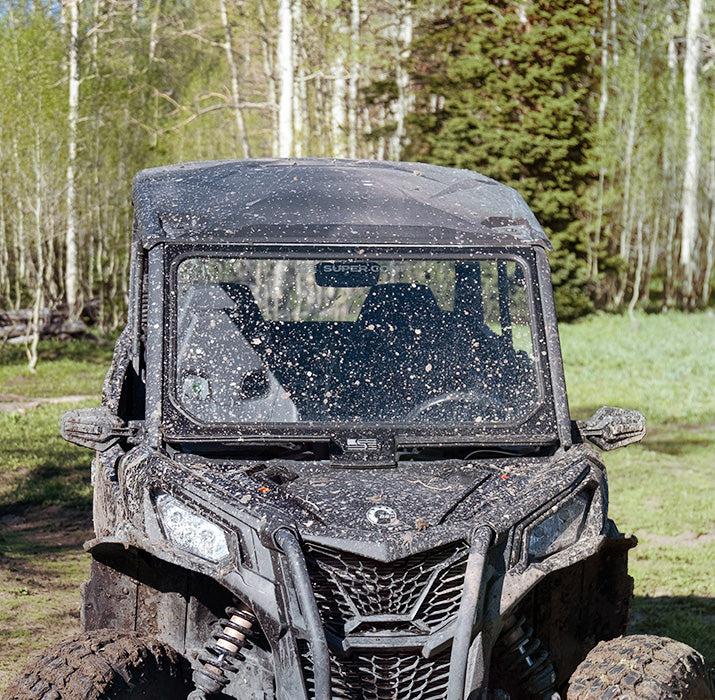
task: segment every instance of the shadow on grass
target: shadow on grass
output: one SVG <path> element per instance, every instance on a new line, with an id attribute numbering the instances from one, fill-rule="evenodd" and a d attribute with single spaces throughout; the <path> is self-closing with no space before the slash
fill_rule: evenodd
<path id="1" fill-rule="evenodd" d="M 629 633 L 645 633 L 674 638 L 693 647 L 703 654 L 709 667 L 715 668 L 715 598 L 679 596 L 669 597 L 651 597 L 635 596 L 633 603 Z"/>
<path id="2" fill-rule="evenodd" d="M 29 505 L 61 505 L 65 507 L 85 509 L 91 505 L 90 467 L 92 456 L 89 450 L 83 450 L 64 441 L 59 434 L 59 421 L 62 414 L 72 404 L 43 406 L 23 413 L 0 413 L 0 429 L 5 435 L 2 470 L 0 470 L 0 517 L 7 507 L 23 507 Z"/>

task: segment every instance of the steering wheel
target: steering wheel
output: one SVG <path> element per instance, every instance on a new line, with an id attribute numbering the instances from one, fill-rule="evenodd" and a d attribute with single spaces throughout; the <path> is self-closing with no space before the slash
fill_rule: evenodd
<path id="1" fill-rule="evenodd" d="M 472 421 L 479 419 L 487 421 L 494 420 L 506 413 L 506 407 L 499 399 L 482 391 L 471 389 L 473 390 L 456 391 L 428 398 L 410 410 L 405 419 L 410 421 L 420 418 L 429 420 L 432 413 L 432 420 L 453 421 L 467 420 Z"/>

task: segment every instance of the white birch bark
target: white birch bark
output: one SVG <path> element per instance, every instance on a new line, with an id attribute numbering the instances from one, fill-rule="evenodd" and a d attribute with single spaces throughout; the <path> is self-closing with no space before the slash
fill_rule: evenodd
<path id="1" fill-rule="evenodd" d="M 715 152 L 715 108 L 712 114 L 710 150 L 710 156 L 708 166 L 708 207 L 710 214 L 706 247 L 705 269 L 701 299 L 703 307 L 708 305 L 712 289 L 711 280 L 715 263 Z"/>
<path id="2" fill-rule="evenodd" d="M 294 155 L 299 158 L 304 155 L 306 119 L 306 105 L 307 99 L 305 73 L 302 46 L 305 29 L 303 25 L 303 9 L 301 0 L 294 0 L 293 9 L 293 31 L 295 39 L 293 43 L 294 86 L 293 97 L 293 127 Z"/>
<path id="3" fill-rule="evenodd" d="M 40 318 L 44 297 L 43 283 L 45 271 L 45 258 L 43 248 L 43 222 L 42 213 L 43 193 L 44 189 L 42 179 L 40 147 L 40 134 L 36 131 L 35 140 L 34 169 L 35 173 L 34 211 L 35 217 L 35 285 L 31 324 L 28 330 L 28 341 L 25 346 L 28 363 L 28 368 L 31 373 L 35 373 L 38 360 L 38 346 L 40 335 Z"/>
<path id="4" fill-rule="evenodd" d="M 267 78 L 268 103 L 274 106 L 271 113 L 272 128 L 271 141 L 271 154 L 278 157 L 280 150 L 279 106 L 278 99 L 278 89 L 275 72 L 276 57 L 273 45 L 269 39 L 268 33 L 267 18 L 264 0 L 259 0 L 258 5 L 259 17 L 262 28 L 262 44 L 264 71 Z"/>
<path id="5" fill-rule="evenodd" d="M 598 253 L 600 248 L 604 201 L 605 181 L 607 170 L 605 163 L 605 155 L 602 150 L 599 154 L 600 162 L 597 201 L 597 211 L 593 245 L 588 247 L 588 259 L 587 264 L 592 279 L 597 279 L 599 270 L 598 265 Z M 597 117 L 598 132 L 602 136 L 608 102 L 609 37 L 608 28 L 609 24 L 605 16 L 602 31 L 601 64 L 601 83 L 600 88 L 601 92 Z M 610 8 L 610 0 L 607 0 L 606 9 Z"/>
<path id="6" fill-rule="evenodd" d="M 621 219 L 621 229 L 619 249 L 619 255 L 626 263 L 620 278 L 620 284 L 614 295 L 614 303 L 617 308 L 622 304 L 625 296 L 631 251 L 635 213 L 635 209 L 631 192 L 633 175 L 633 158 L 635 147 L 637 130 L 639 122 L 641 66 L 641 53 L 644 36 L 644 28 L 642 24 L 638 29 L 635 59 L 634 82 L 628 119 L 623 169 L 624 169 L 623 208 Z"/>
<path id="7" fill-rule="evenodd" d="M 79 315 L 78 300 L 79 276 L 76 199 L 76 180 L 75 176 L 77 145 L 77 127 L 79 115 L 79 86 L 78 27 L 78 0 L 66 0 L 69 17 L 68 54 L 68 81 L 69 89 L 68 112 L 68 158 L 66 174 L 67 198 L 67 220 L 65 237 L 66 253 L 65 290 L 70 317 L 75 317 Z"/>
<path id="8" fill-rule="evenodd" d="M 347 141 L 347 150 L 349 158 L 357 158 L 358 104 L 358 89 L 360 77 L 360 0 L 351 0 L 350 41 L 350 72 L 348 90 Z"/>
<path id="9" fill-rule="evenodd" d="M 406 63 L 410 56 L 410 46 L 413 34 L 413 25 L 412 6 L 410 0 L 400 4 L 398 11 L 398 23 L 396 61 L 396 76 L 397 98 L 394 110 L 396 128 L 390 143 L 390 159 L 399 160 L 404 143 L 406 119 L 411 107 L 412 100 L 409 73 L 406 67 Z"/>
<path id="10" fill-rule="evenodd" d="M 239 75 L 238 68 L 233 49 L 233 41 L 231 29 L 228 19 L 226 4 L 226 0 L 219 0 L 219 7 L 224 37 L 224 51 L 231 75 L 231 91 L 236 129 L 236 137 L 237 145 L 240 144 L 241 152 L 244 157 L 250 157 L 250 148 L 248 143 L 240 101 L 239 82 Z"/>
<path id="11" fill-rule="evenodd" d="M 154 62 L 156 55 L 156 50 L 158 42 L 158 26 L 161 7 L 161 0 L 156 0 L 156 2 L 151 18 L 149 40 L 149 46 L 148 61 L 150 66 Z"/>
<path id="12" fill-rule="evenodd" d="M 293 136 L 293 102 L 294 72 L 292 43 L 292 5 L 291 0 L 280 0 L 278 13 L 279 25 L 279 34 L 277 52 L 277 61 L 280 73 L 279 120 L 279 136 L 278 140 L 279 148 L 279 157 L 286 158 L 292 156 L 294 151 Z"/>
<path id="13" fill-rule="evenodd" d="M 699 128 L 700 116 L 700 97 L 698 83 L 698 68 L 700 57 L 700 30 L 702 11 L 702 0 L 690 0 L 689 4 L 684 71 L 685 120 L 686 124 L 686 158 L 683 185 L 682 203 L 683 219 L 681 237 L 681 253 L 680 260 L 683 271 L 683 295 L 686 300 L 692 301 L 693 291 L 694 263 L 693 253 L 698 230 L 698 180 L 700 161 Z"/>
<path id="14" fill-rule="evenodd" d="M 331 134 L 332 156 L 338 158 L 344 158 L 347 154 L 346 131 L 347 112 L 346 108 L 347 92 L 346 69 L 346 58 L 341 29 L 336 23 L 335 27 L 338 34 L 338 44 L 332 68 L 331 124 Z"/>
<path id="15" fill-rule="evenodd" d="M 677 223 L 680 207 L 679 197 L 675 194 L 676 186 L 676 159 L 679 148 L 678 139 L 678 126 L 674 117 L 667 120 L 668 125 L 663 146 L 663 163 L 662 170 L 666 193 L 665 200 L 665 212 L 667 216 L 665 251 L 665 272 L 664 289 L 662 310 L 666 311 L 675 305 L 675 280 L 677 267 L 677 254 L 675 250 Z M 678 86 L 678 60 L 676 44 L 677 27 L 672 15 L 669 11 L 666 15 L 666 24 L 668 39 L 668 84 L 669 112 L 673 115 L 673 107 L 676 103 Z"/>

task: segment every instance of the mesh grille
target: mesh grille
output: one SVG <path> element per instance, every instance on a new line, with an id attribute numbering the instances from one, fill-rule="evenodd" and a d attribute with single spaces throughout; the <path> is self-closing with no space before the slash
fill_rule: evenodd
<path id="1" fill-rule="evenodd" d="M 426 631 L 432 630 L 457 613 L 468 554 L 467 546 L 460 542 L 389 563 L 385 563 L 317 545 L 307 546 L 306 556 L 316 601 L 326 628 L 339 636 L 344 636 L 346 622 L 352 619 L 380 615 L 397 615 L 412 616 L 416 625 Z"/>
<path id="2" fill-rule="evenodd" d="M 425 659 L 417 652 L 384 653 L 376 654 L 357 654 L 347 659 L 338 660 L 331 654 L 331 695 L 336 700 L 443 700 L 446 696 L 449 672 L 450 649 L 430 659 Z M 312 659 L 308 646 L 303 641 L 299 643 L 308 697 L 315 698 Z"/>

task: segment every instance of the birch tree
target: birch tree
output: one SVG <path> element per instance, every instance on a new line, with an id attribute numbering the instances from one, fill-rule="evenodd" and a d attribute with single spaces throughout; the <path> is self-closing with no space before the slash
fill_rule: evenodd
<path id="1" fill-rule="evenodd" d="M 293 52 L 292 5 L 291 0 L 279 0 L 278 16 L 279 28 L 279 33 L 277 49 L 277 62 L 280 72 L 280 93 L 278 109 L 278 139 L 279 157 L 286 158 L 293 155 L 294 147 L 293 120 L 293 99 L 294 77 Z"/>
<path id="2" fill-rule="evenodd" d="M 233 40 L 231 28 L 226 7 L 226 0 L 219 0 L 219 6 L 221 21 L 224 33 L 224 50 L 230 71 L 231 81 L 232 108 L 235 114 L 236 136 L 237 143 L 241 146 L 241 152 L 244 157 L 250 157 L 251 153 L 249 143 L 246 134 L 241 104 L 239 85 L 239 75 L 238 68 L 234 52 Z"/>
<path id="3" fill-rule="evenodd" d="M 685 122 L 687 135 L 686 142 L 686 158 L 683 185 L 682 204 L 683 218 L 681 240 L 681 252 L 680 261 L 683 268 L 683 295 L 688 305 L 694 305 L 693 281 L 694 277 L 694 262 L 693 258 L 695 243 L 698 232 L 699 215 L 698 204 L 698 185 L 700 170 L 700 145 L 699 141 L 700 121 L 700 94 L 698 80 L 698 68 L 701 54 L 700 33 L 702 10 L 702 0 L 689 0 L 684 71 Z"/>
<path id="4" fill-rule="evenodd" d="M 67 304 L 71 318 L 79 315 L 79 274 L 77 229 L 76 190 L 77 129 L 79 117 L 79 91 L 80 83 L 78 45 L 79 23 L 78 0 L 65 0 L 65 16 L 68 27 L 68 114 L 67 118 L 68 132 L 68 150 L 66 175 L 67 197 L 67 217 L 65 241 L 66 245 L 66 254 L 65 282 Z"/>

